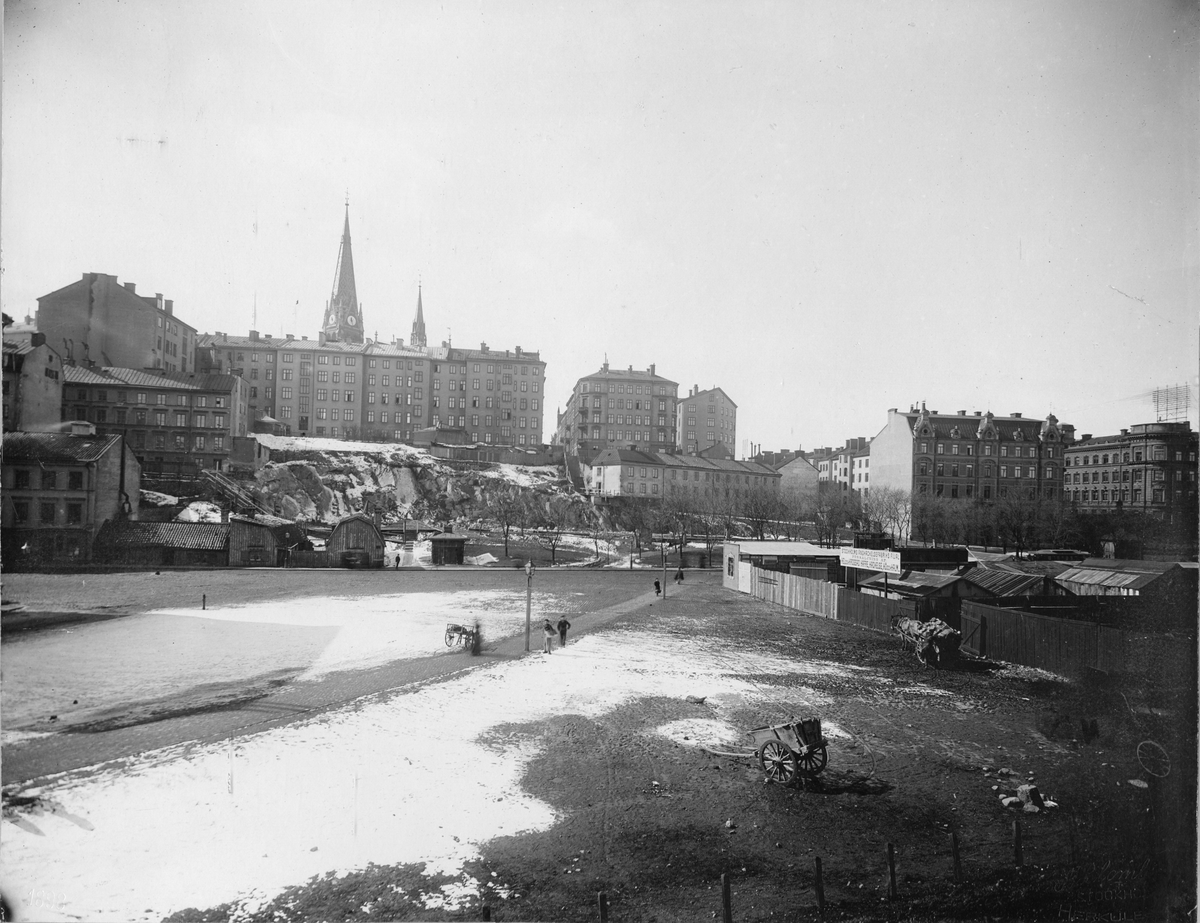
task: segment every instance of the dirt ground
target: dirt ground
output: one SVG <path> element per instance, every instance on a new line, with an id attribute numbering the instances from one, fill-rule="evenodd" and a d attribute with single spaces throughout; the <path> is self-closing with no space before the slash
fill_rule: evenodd
<path id="1" fill-rule="evenodd" d="M 527 735 L 543 746 L 524 779 L 527 790 L 555 807 L 563 819 L 548 831 L 492 840 L 469 870 L 483 885 L 482 899 L 457 910 L 427 910 L 424 898 L 444 881 L 418 867 L 374 867 L 339 878 L 328 876 L 291 889 L 252 914 L 229 906 L 181 911 L 175 920 L 254 920 L 476 920 L 492 920 L 599 921 L 598 894 L 603 892 L 611 921 L 686 921 L 722 919 L 722 876 L 728 876 L 732 920 L 1184 920 L 1194 908 L 1195 734 L 1190 723 L 1195 690 L 1174 688 L 1169 676 L 1158 691 L 1069 682 L 1037 671 L 978 661 L 940 672 L 923 666 L 891 636 L 787 611 L 722 589 L 717 574 L 692 575 L 689 619 L 656 622 L 652 608 L 635 611 L 611 626 L 705 635 L 737 648 L 871 669 L 864 671 L 746 676 L 759 687 L 830 700 L 820 715 L 851 735 L 830 740 L 828 768 L 808 785 L 767 784 L 755 759 L 683 745 L 651 732 L 668 722 L 712 717 L 710 705 L 684 699 L 643 699 L 594 719 L 568 713 L 538 724 L 496 729 L 497 736 Z M 1031 814 L 1002 804 L 1000 797 L 1031 781 L 1059 806 Z M 788 719 L 748 705 L 733 723 L 746 729 Z M 1139 742 L 1153 739 L 1171 756 L 1165 779 L 1147 772 L 1165 770 Z M 134 582 L 121 602 L 91 597 L 92 605 L 133 605 L 144 591 Z M 228 592 L 246 575 L 231 572 L 211 577 Z M 824 912 L 819 914 L 815 860 L 821 863 Z M 962 880 L 956 882 L 951 835 L 957 836 Z M 889 843 L 895 863 L 895 893 L 890 895 Z M 1019 824 L 1021 864 L 1018 868 L 1014 822 Z M 451 772 L 445 797 L 454 798 Z"/>

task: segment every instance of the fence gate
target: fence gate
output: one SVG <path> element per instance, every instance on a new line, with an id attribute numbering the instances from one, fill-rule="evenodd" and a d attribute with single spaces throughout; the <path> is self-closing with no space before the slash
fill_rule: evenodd
<path id="1" fill-rule="evenodd" d="M 986 656 L 985 646 L 985 624 L 982 614 L 964 611 L 961 613 L 962 637 L 961 648 L 971 654 L 978 656 Z"/>

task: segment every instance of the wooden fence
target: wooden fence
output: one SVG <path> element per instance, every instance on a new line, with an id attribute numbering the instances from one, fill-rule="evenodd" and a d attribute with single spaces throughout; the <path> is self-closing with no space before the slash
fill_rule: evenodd
<path id="1" fill-rule="evenodd" d="M 962 605 L 963 649 L 978 656 L 1035 667 L 1068 676 L 1081 676 L 1093 670 L 1149 677 L 1190 676 L 1193 640 L 1170 635 L 1129 631 L 1090 622 L 998 607 L 972 600 L 964 600 Z"/>
<path id="2" fill-rule="evenodd" d="M 1035 667 L 1066 676 L 1081 676 L 1093 670 L 1147 677 L 1191 676 L 1194 669 L 1192 651 L 1195 641 L 1181 636 L 1130 631 L 1086 621 L 1005 608 L 969 599 L 906 600 L 892 599 L 862 593 L 825 581 L 753 567 L 750 585 L 754 597 L 808 614 L 838 620 L 879 631 L 890 632 L 895 618 L 940 618 L 963 633 L 962 650 L 977 656 Z"/>

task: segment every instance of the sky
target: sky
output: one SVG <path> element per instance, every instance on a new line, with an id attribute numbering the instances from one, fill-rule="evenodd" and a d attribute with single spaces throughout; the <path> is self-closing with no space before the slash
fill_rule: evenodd
<path id="1" fill-rule="evenodd" d="M 258 2 L 5 2 L 0 242 L 3 310 L 18 320 L 36 311 L 36 298 L 98 271 L 174 300 L 175 312 L 202 332 L 316 335 L 334 275 L 348 195 L 358 297 L 369 336 L 409 338 L 420 283 L 430 343 L 538 350 L 547 365 L 546 439 L 576 380 L 602 366 L 648 368 L 688 389 L 721 387 L 738 406 L 738 458 L 750 447 L 815 449 L 878 433 L 892 407 L 1047 416 L 1097 435 L 1156 419 L 1151 390 L 1185 384 L 1196 427 L 1200 355 L 1197 179 L 1200 11 L 1185 2 L 738 2 Z"/>

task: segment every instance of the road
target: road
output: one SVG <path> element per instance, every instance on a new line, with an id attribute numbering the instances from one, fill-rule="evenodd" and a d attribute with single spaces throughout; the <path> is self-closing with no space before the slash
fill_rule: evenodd
<path id="1" fill-rule="evenodd" d="M 307 681 L 253 682 L 261 676 L 225 683 L 220 698 L 196 693 L 194 686 L 157 703 L 157 711 L 140 715 L 137 702 L 130 701 L 120 720 L 110 720 L 107 726 L 86 723 L 58 732 L 6 744 L 3 750 L 4 784 L 9 791 L 42 777 L 133 757 L 162 747 L 235 738 L 298 721 L 357 700 L 393 695 L 501 660 L 524 656 L 524 631 L 488 642 L 479 658 L 455 651 L 407 658 L 363 668 L 337 670 Z M 573 637 L 593 631 L 620 616 L 653 605 L 656 595 L 648 587 L 656 575 L 645 572 L 539 572 L 539 604 L 550 594 L 561 607 L 569 606 Z M 427 595 L 435 588 L 456 593 L 510 576 L 493 572 L 484 575 L 448 570 L 422 575 L 419 592 Z M 211 575 L 179 575 L 159 593 L 137 596 L 139 606 L 148 607 L 156 597 L 165 605 L 185 592 L 180 584 L 211 579 Z M 376 579 L 371 586 L 357 585 L 361 596 L 395 593 L 395 583 Z M 6 708 L 37 692 L 31 688 L 16 688 L 5 679 Z M 73 645 L 87 647 L 90 632 L 97 628 L 75 622 Z M 691 585 L 720 583 L 719 573 L 694 573 Z M 532 649 L 541 649 L 537 628 L 540 608 L 534 611 Z M 568 602 L 562 593 L 569 585 L 578 597 Z M 313 598 L 311 593 L 290 601 L 293 607 Z M 253 606 L 244 615 L 253 619 Z"/>

